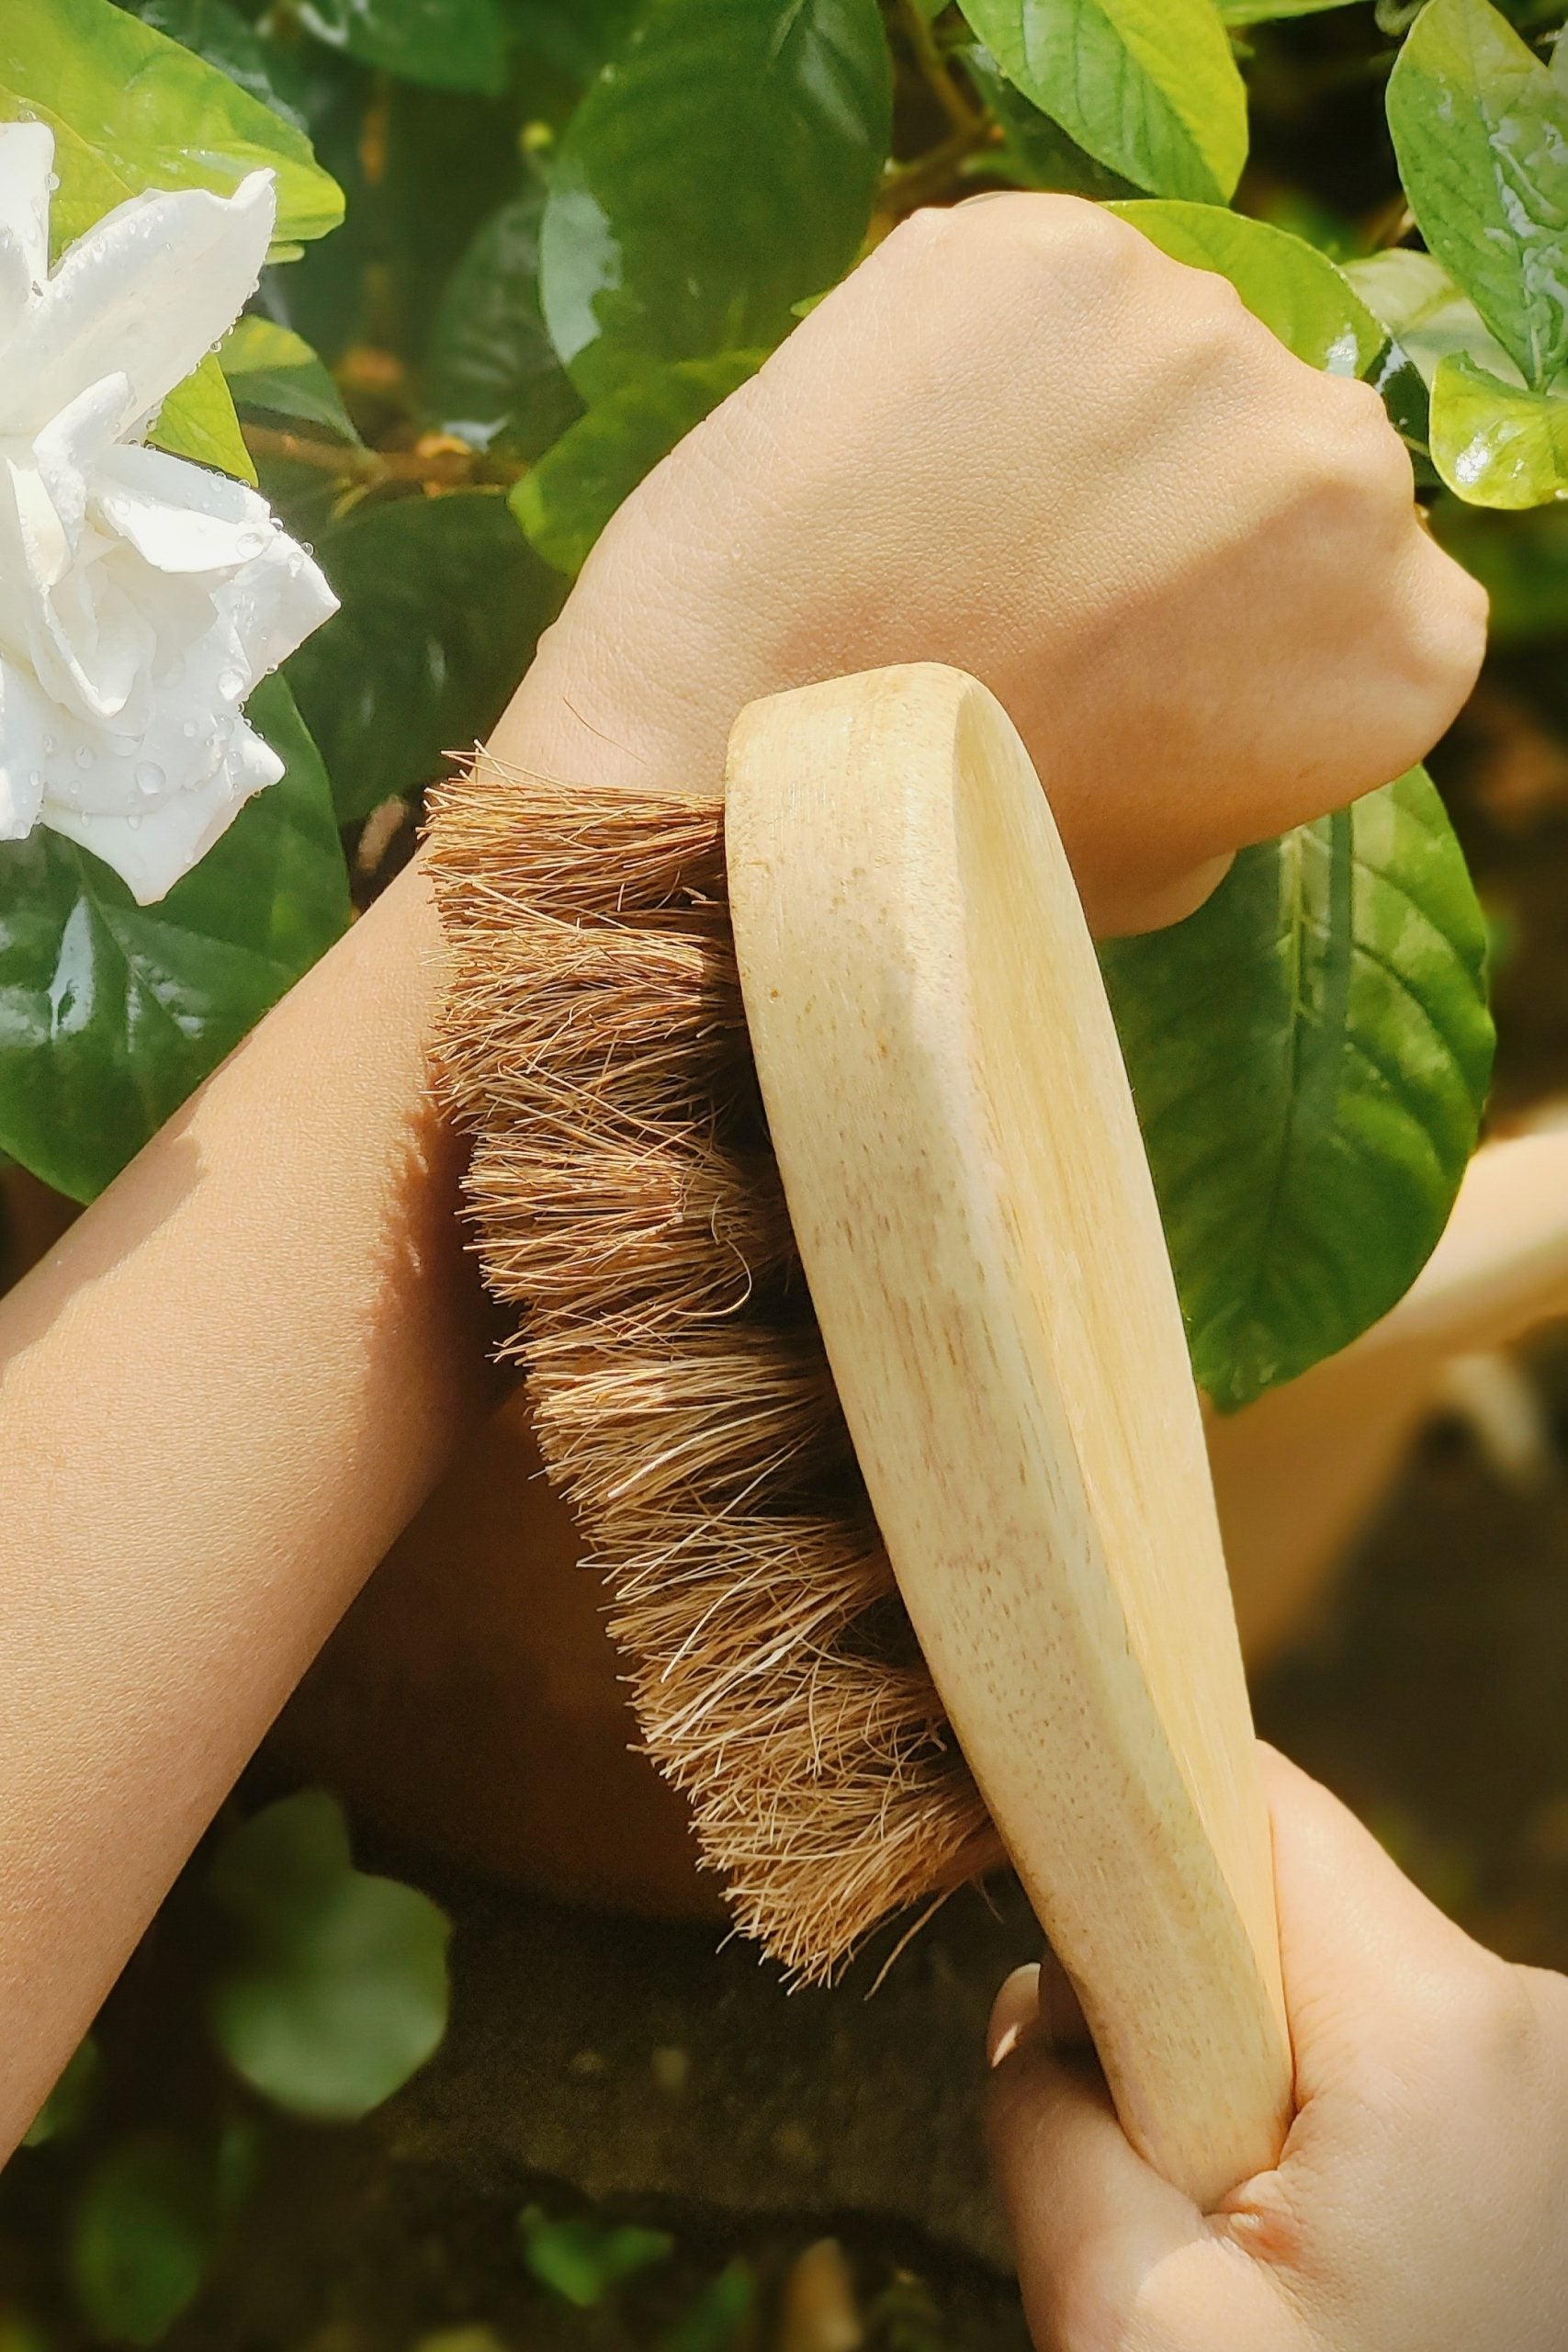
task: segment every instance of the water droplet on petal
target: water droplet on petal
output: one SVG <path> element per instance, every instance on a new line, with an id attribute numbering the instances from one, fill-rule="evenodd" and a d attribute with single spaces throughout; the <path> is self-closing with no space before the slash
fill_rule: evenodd
<path id="1" fill-rule="evenodd" d="M 182 723 L 181 733 L 186 741 L 194 740 L 197 732 L 197 723 L 192 719 L 188 718 Z"/>
<path id="2" fill-rule="evenodd" d="M 233 701 L 239 697 L 244 685 L 244 679 L 239 672 L 231 668 L 220 672 L 217 681 L 218 693 L 226 700 Z"/>
<path id="3" fill-rule="evenodd" d="M 58 174 L 52 171 L 47 176 L 46 185 L 51 193 L 57 191 L 60 186 L 60 178 Z"/>
<path id="4" fill-rule="evenodd" d="M 57 737 L 47 732 L 42 739 L 42 748 L 46 756 L 52 756 L 59 749 L 59 742 Z"/>
<path id="5" fill-rule="evenodd" d="M 243 558 L 248 560 L 259 555 L 266 546 L 266 534 L 257 530 L 244 530 L 238 535 L 235 544 L 237 553 Z"/>
<path id="6" fill-rule="evenodd" d="M 156 763 L 149 761 L 139 763 L 135 771 L 135 780 L 139 789 L 149 795 L 154 794 L 163 789 L 166 782 L 164 770 Z"/>
<path id="7" fill-rule="evenodd" d="M 132 812 L 128 815 L 127 820 L 130 830 L 134 832 L 138 831 L 141 829 L 142 819 L 139 813 Z"/>
<path id="8" fill-rule="evenodd" d="M 29 789 L 36 791 L 41 789 L 44 780 L 42 771 L 35 767 L 28 772 L 28 782 Z"/>
<path id="9" fill-rule="evenodd" d="M 73 754 L 77 767 L 85 770 L 90 768 L 94 763 L 94 752 L 87 744 L 80 744 Z"/>

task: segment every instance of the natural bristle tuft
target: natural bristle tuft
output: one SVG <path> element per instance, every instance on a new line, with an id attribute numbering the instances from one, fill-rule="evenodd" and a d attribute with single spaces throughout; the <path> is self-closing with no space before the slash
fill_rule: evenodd
<path id="1" fill-rule="evenodd" d="M 490 1288 L 520 1313 L 513 1351 L 523 1363 L 546 1467 L 574 1509 L 612 1597 L 611 1633 L 629 1661 L 633 1698 L 649 1750 L 691 1801 L 705 1858 L 722 1874 L 737 1920 L 801 1980 L 827 1979 L 882 1919 L 989 1868 L 1000 1848 L 924 1667 L 882 1550 L 806 1291 L 762 1117 L 728 927 L 721 795 L 570 787 L 481 759 L 434 797 L 427 855 L 454 966 L 441 1057 L 444 1094 L 475 1143 L 467 1187 Z"/>

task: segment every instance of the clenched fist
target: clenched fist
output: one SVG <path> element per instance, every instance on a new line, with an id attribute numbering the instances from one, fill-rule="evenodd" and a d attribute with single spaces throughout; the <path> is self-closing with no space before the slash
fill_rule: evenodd
<path id="1" fill-rule="evenodd" d="M 911 218 L 801 324 L 782 348 L 648 480 L 606 530 L 498 739 L 572 775 L 713 776 L 735 713 L 752 696 L 835 673 L 918 659 L 953 662 L 984 679 L 1013 715 L 1047 784 L 1091 918 L 1101 930 L 1145 927 L 1187 911 L 1218 877 L 1230 853 L 1390 779 L 1424 754 L 1465 699 L 1483 648 L 1484 597 L 1421 527 L 1406 454 L 1369 386 L 1319 375 L 1285 351 L 1218 276 L 1175 264 L 1119 219 L 1073 198 L 1010 193 Z"/>

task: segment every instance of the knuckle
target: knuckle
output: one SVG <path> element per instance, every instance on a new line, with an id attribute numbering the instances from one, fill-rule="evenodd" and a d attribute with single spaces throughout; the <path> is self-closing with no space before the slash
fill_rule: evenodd
<path id="1" fill-rule="evenodd" d="M 1487 1968 L 1473 1997 L 1476 2046 L 1484 2068 L 1503 2080 L 1520 2083 L 1535 2076 L 1542 2040 L 1539 2010 L 1519 1971 L 1499 1961 Z"/>
<path id="2" fill-rule="evenodd" d="M 1139 232 L 1094 203 L 1070 195 L 1015 190 L 996 192 L 978 201 L 953 206 L 942 216 L 947 225 L 944 240 L 954 257 L 976 266 L 1036 268 L 1048 260 L 1057 266 L 1077 260 L 1100 275 L 1135 265 L 1140 254 L 1153 251 Z"/>
<path id="3" fill-rule="evenodd" d="M 1502 2088 L 1517 2088 L 1533 2076 L 1541 2039 L 1540 2016 L 1521 1973 L 1493 1956 L 1475 1952 L 1474 1964 L 1459 1971 L 1450 1969 L 1408 1989 L 1408 2020 L 1418 2050 L 1431 2053 L 1422 2063 L 1429 2067 L 1435 2058 L 1442 2079 L 1452 2081 L 1457 2067 L 1467 2079 Z"/>
<path id="4" fill-rule="evenodd" d="M 1484 588 L 1432 541 L 1422 539 L 1411 625 L 1410 665 L 1416 677 L 1444 707 L 1444 723 L 1460 707 L 1476 680 L 1486 652 L 1489 602 Z"/>
<path id="5" fill-rule="evenodd" d="M 1407 450 L 1389 421 L 1376 390 L 1358 381 L 1326 378 L 1317 379 L 1327 398 L 1322 411 L 1325 427 L 1320 445 L 1320 463 L 1325 486 L 1359 502 L 1396 506 L 1402 515 L 1412 513 L 1415 492 L 1414 473 Z"/>

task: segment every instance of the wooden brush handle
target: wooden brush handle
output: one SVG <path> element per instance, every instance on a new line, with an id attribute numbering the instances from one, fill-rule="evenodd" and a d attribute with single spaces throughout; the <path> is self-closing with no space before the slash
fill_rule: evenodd
<path id="1" fill-rule="evenodd" d="M 1141 1138 L 1093 948 L 1045 797 L 1017 733 L 990 693 L 960 672 L 921 665 L 836 681 L 752 704 L 731 735 L 727 820 L 728 883 L 749 1027 L 795 1236 L 852 1436 L 903 1598 L 966 1757 L 1053 1946 L 1077 1987 L 1123 2123 L 1135 2145 L 1205 2207 L 1278 2156 L 1291 2111 L 1292 2065 L 1280 1983 L 1269 1826 L 1184 1335 Z"/>

